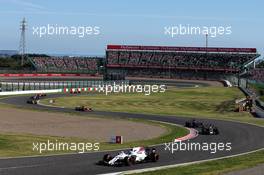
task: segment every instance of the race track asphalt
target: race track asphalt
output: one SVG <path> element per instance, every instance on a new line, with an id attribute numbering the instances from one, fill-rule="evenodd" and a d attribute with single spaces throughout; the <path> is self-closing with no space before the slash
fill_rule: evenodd
<path id="1" fill-rule="evenodd" d="M 0 159 L 0 175 L 40 175 L 44 174 L 55 175 L 87 175 L 109 173 L 130 170 L 146 168 L 169 165 L 217 158 L 239 154 L 248 152 L 263 148 L 264 146 L 264 128 L 252 125 L 228 121 L 202 119 L 198 121 L 203 121 L 207 123 L 211 123 L 217 126 L 220 130 L 220 134 L 211 136 L 201 135 L 187 142 L 194 143 L 192 142 L 199 143 L 226 143 L 230 142 L 232 147 L 231 151 L 219 151 L 213 154 L 208 151 L 178 151 L 173 154 L 170 151 L 166 150 L 164 144 L 155 147 L 161 156 L 159 162 L 151 163 L 137 164 L 133 166 L 112 167 L 102 166 L 96 164 L 103 156 L 106 152 L 98 152 L 79 154 L 73 154 L 50 156 Z M 93 111 L 95 112 L 80 112 L 81 115 L 86 115 L 93 114 L 106 117 L 132 118 L 136 118 L 166 122 L 184 125 L 186 118 L 177 116 L 162 116 L 156 115 L 136 114 L 117 112 Z M 18 96 L 16 97 L 12 97 L 1 99 L 0 101 L 4 103 L 31 108 L 33 107 L 39 109 L 62 112 L 74 112 L 74 109 L 58 108 L 36 105 L 26 104 L 27 96 Z M 118 152 L 116 151 L 107 152 L 108 153 L 115 154 Z"/>

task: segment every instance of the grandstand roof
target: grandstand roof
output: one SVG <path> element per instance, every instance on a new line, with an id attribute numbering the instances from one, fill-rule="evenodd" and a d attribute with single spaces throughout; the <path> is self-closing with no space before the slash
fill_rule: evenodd
<path id="1" fill-rule="evenodd" d="M 255 53 L 257 52 L 256 48 L 231 48 L 205 47 L 186 47 L 168 46 L 147 46 L 129 45 L 107 45 L 107 50 L 123 50 L 150 51 L 166 51 L 185 52 L 210 52 L 235 53 Z"/>

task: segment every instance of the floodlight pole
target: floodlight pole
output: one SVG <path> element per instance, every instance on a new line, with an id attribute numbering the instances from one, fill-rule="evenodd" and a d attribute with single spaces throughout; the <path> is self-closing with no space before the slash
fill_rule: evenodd
<path id="1" fill-rule="evenodd" d="M 21 33 L 19 47 L 19 53 L 21 56 L 21 66 L 25 65 L 24 64 L 25 51 L 26 45 L 25 35 L 26 27 L 26 21 L 24 17 L 23 20 L 21 22 L 20 27 Z"/>
<path id="2" fill-rule="evenodd" d="M 206 46 L 205 44 L 206 48 L 206 52 L 207 52 L 208 44 L 208 34 L 206 34 L 206 44 L 205 42 Z"/>

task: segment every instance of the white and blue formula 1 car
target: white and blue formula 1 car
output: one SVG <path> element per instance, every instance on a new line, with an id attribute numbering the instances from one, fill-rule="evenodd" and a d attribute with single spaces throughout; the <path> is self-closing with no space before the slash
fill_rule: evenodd
<path id="1" fill-rule="evenodd" d="M 99 162 L 99 164 L 101 164 L 111 166 L 120 166 L 124 165 L 129 166 L 138 163 L 151 162 L 155 162 L 159 160 L 159 156 L 155 148 L 154 148 L 135 147 L 130 150 L 126 152 L 122 151 L 115 156 L 114 157 L 109 154 L 105 154 L 102 161 Z"/>

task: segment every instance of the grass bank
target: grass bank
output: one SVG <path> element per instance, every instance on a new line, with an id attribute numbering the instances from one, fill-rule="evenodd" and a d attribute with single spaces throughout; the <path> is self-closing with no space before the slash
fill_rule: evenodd
<path id="1" fill-rule="evenodd" d="M 235 100 L 244 97 L 243 93 L 239 89 L 235 88 L 211 87 L 205 87 L 201 88 L 196 88 L 178 89 L 172 88 L 163 93 L 153 94 L 149 96 L 146 96 L 142 94 L 111 94 L 107 96 L 103 95 L 89 96 L 75 96 L 61 97 L 56 99 L 53 105 L 58 106 L 62 106 L 70 108 L 81 105 L 90 106 L 95 110 L 110 111 L 121 112 L 140 113 L 151 114 L 184 116 L 191 117 L 212 118 L 230 120 L 253 123 L 260 125 L 264 125 L 264 120 L 253 118 L 248 112 L 240 113 L 234 112 L 235 106 Z M 41 103 L 49 104 L 49 99 L 41 100 Z"/>
<path id="2" fill-rule="evenodd" d="M 62 150 L 49 151 L 45 151 L 41 153 L 36 150 L 37 149 L 33 150 L 34 147 L 33 144 L 40 143 L 47 143 L 49 139 L 49 141 L 53 143 L 65 143 L 69 144 L 74 143 L 78 144 L 79 143 L 97 143 L 93 140 L 82 139 L 73 137 L 63 137 L 47 136 L 43 136 L 27 134 L 5 133 L 0 133 L 0 157 L 13 157 L 24 156 L 41 155 L 45 155 L 65 153 L 77 153 L 76 151 Z M 159 126 L 165 128 L 166 132 L 162 135 L 158 137 L 146 140 L 140 140 L 126 143 L 122 144 L 114 144 L 105 142 L 101 142 L 99 151 L 126 148 L 130 148 L 130 147 L 142 145 L 143 146 L 147 146 L 164 143 L 165 142 L 169 142 L 178 137 L 181 137 L 188 134 L 188 130 L 182 127 L 177 126 L 173 125 L 156 122 L 139 120 L 132 120 L 135 122 L 142 122 L 147 124 Z"/>

